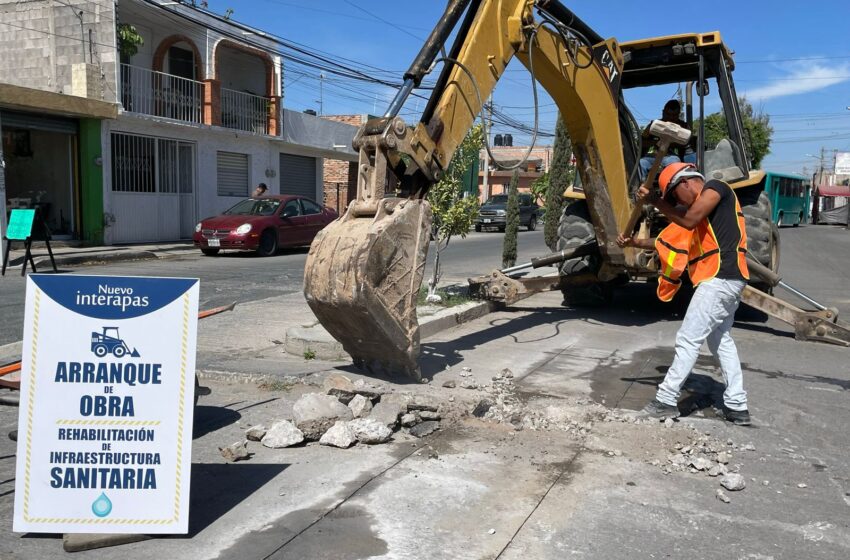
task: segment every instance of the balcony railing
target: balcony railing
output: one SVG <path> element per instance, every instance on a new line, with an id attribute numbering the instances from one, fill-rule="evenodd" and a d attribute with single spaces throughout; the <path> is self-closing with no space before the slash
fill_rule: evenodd
<path id="1" fill-rule="evenodd" d="M 120 67 L 121 87 L 121 102 L 125 111 L 140 113 L 200 124 L 203 120 L 203 83 L 189 79 L 122 63 Z"/>
<path id="2" fill-rule="evenodd" d="M 269 134 L 269 122 L 271 103 L 269 98 L 232 90 L 225 88 L 221 88 L 221 124 L 225 127 L 246 131 L 265 134 Z"/>

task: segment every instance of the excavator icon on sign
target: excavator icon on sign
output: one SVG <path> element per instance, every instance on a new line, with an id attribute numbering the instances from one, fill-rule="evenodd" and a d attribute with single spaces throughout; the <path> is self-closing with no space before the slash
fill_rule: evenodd
<path id="1" fill-rule="evenodd" d="M 111 353 L 117 358 L 121 358 L 129 354 L 132 358 L 141 356 L 135 348 L 131 351 L 128 345 L 119 337 L 118 327 L 103 327 L 102 333 L 92 332 L 91 341 L 91 350 L 96 356 L 101 358 Z"/>

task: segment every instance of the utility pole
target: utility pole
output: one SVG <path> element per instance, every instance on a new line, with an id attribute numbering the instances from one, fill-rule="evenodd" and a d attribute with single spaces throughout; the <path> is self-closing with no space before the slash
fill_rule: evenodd
<path id="1" fill-rule="evenodd" d="M 320 84 L 320 92 L 319 107 L 320 105 L 319 111 L 319 115 L 323 117 L 323 82 L 325 78 L 324 72 L 320 72 L 319 80 Z"/>
<path id="2" fill-rule="evenodd" d="M 485 131 L 488 135 L 485 139 L 484 168 L 483 189 L 484 199 L 485 203 L 490 197 L 489 184 L 489 151 L 485 145 L 489 145 L 490 139 L 489 137 L 490 125 L 492 121 L 492 113 L 491 96 L 485 104 L 487 117 L 483 117 L 487 119 L 485 125 Z"/>

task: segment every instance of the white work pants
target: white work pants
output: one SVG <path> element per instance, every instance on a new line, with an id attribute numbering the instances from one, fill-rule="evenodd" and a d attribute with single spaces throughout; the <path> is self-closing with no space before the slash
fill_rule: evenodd
<path id="1" fill-rule="evenodd" d="M 657 399 L 664 403 L 676 406 L 682 386 L 691 372 L 697 360 L 700 347 L 707 340 L 709 349 L 720 363 L 726 387 L 723 397 L 725 405 L 732 410 L 747 410 L 747 396 L 744 390 L 741 367 L 736 347 L 730 333 L 734 319 L 734 314 L 739 305 L 742 291 L 745 285 L 743 281 L 714 278 L 700 283 L 696 289 L 676 338 L 676 353 L 675 358 L 657 392 Z"/>

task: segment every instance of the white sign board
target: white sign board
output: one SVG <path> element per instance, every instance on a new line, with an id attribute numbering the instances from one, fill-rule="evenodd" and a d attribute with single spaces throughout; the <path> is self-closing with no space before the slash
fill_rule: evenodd
<path id="1" fill-rule="evenodd" d="M 33 274 L 27 280 L 13 531 L 19 532 L 82 533 L 187 533 L 190 477 L 198 296 L 199 284 L 197 279 L 56 275 Z"/>
<path id="2" fill-rule="evenodd" d="M 835 157 L 835 175 L 850 175 L 850 152 L 836 152 Z"/>

